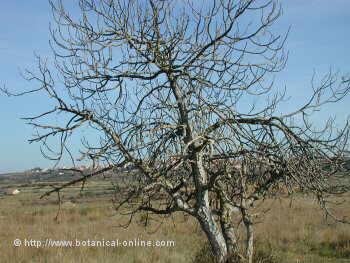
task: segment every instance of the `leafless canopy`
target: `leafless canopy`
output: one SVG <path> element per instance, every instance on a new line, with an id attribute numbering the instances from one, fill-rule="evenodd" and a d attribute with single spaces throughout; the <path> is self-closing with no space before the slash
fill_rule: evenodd
<path id="1" fill-rule="evenodd" d="M 99 0 L 79 0 L 81 16 L 75 19 L 65 9 L 62 1 L 51 1 L 56 27 L 51 29 L 54 64 L 38 57 L 39 73 L 27 72 L 27 78 L 40 86 L 30 91 L 46 95 L 55 106 L 45 113 L 27 118 L 38 132 L 31 142 L 42 142 L 44 156 L 60 160 L 64 154 L 70 154 L 73 162 L 75 158 L 68 147 L 70 138 L 77 130 L 93 129 L 92 140 L 83 140 L 81 152 L 106 166 L 98 173 L 128 164 L 138 169 L 141 181 L 129 190 L 128 201 L 137 198 L 139 203 L 132 211 L 147 211 L 159 214 L 169 214 L 176 211 L 183 211 L 198 218 L 214 250 L 230 251 L 236 246 L 232 230 L 233 226 L 227 218 L 232 211 L 241 211 L 248 230 L 251 222 L 248 211 L 253 202 L 283 187 L 291 192 L 298 189 L 314 192 L 321 200 L 326 192 L 336 193 L 346 190 L 342 187 L 330 187 L 329 177 L 339 171 L 348 140 L 348 123 L 341 130 L 334 130 L 332 120 L 328 121 L 322 129 L 311 126 L 310 116 L 322 106 L 343 99 L 349 92 L 349 78 L 340 79 L 331 72 L 318 84 L 312 82 L 313 93 L 305 105 L 291 113 L 281 114 L 279 106 L 286 96 L 286 91 L 274 87 L 273 76 L 284 68 L 287 58 L 283 48 L 288 32 L 277 36 L 270 31 L 272 26 L 282 12 L 278 1 L 229 0 L 195 1 L 189 0 Z M 56 153 L 48 143 L 49 138 L 60 135 L 60 148 Z M 222 233 L 223 246 L 209 235 L 213 229 Z M 59 123 L 52 124 L 50 117 L 58 114 L 63 117 Z M 246 96 L 259 98 L 259 104 L 252 103 Z M 157 202 L 159 196 L 163 196 L 166 204 Z M 224 254 L 217 252 L 217 256 L 222 259 Z"/>

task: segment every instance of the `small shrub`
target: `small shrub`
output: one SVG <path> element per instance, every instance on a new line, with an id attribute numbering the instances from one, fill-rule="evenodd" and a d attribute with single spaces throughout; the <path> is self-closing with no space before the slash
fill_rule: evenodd
<path id="1" fill-rule="evenodd" d="M 215 263 L 215 259 L 210 246 L 208 242 L 202 246 L 195 256 L 193 260 L 193 263 Z"/>
<path id="2" fill-rule="evenodd" d="M 80 209 L 79 214 L 83 216 L 85 216 L 92 212 L 94 210 L 90 207 L 84 207 Z"/>
<path id="3" fill-rule="evenodd" d="M 257 242 L 255 246 L 255 251 L 253 257 L 253 263 L 279 263 L 279 262 L 273 252 L 273 251 L 272 247 L 268 244 L 263 244 L 259 242 Z M 197 253 L 194 258 L 193 263 L 215 263 L 216 261 L 213 254 L 210 246 L 208 242 L 206 242 Z M 245 261 L 242 257 L 238 256 L 231 256 L 227 261 L 227 263 L 244 263 Z"/>
<path id="4" fill-rule="evenodd" d="M 275 254 L 274 255 L 274 250 L 270 244 L 264 244 L 261 242 L 256 242 L 254 249 L 255 249 L 253 256 L 253 262 L 256 263 L 278 263 L 281 261 L 278 261 Z"/>
<path id="5" fill-rule="evenodd" d="M 331 258 L 335 257 L 336 258 L 349 258 L 350 260 L 350 240 L 336 240 L 338 241 L 324 242 L 320 243 L 319 246 L 312 248 L 313 251 L 317 251 L 320 256 Z"/>

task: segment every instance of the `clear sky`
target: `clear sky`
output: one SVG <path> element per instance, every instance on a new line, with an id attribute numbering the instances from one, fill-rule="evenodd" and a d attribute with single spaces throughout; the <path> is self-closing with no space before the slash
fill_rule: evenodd
<path id="1" fill-rule="evenodd" d="M 289 93 L 293 97 L 286 109 L 303 102 L 310 91 L 310 82 L 314 69 L 317 73 L 318 80 L 331 68 L 350 74 L 350 0 L 335 0 L 331 1 L 321 0 L 282 0 L 283 10 L 283 15 L 277 22 L 277 29 L 286 31 L 291 25 L 291 31 L 285 47 L 289 52 L 289 58 L 286 69 L 278 77 L 278 83 L 286 85 Z M 20 70 L 36 68 L 34 52 L 44 56 L 51 56 L 49 45 L 49 24 L 51 20 L 51 11 L 46 0 L 23 0 L 2 1 L 0 12 L 0 84 L 12 90 L 22 90 L 32 84 L 25 81 L 20 75 Z M 39 144 L 29 144 L 28 140 L 33 132 L 32 128 L 19 118 L 41 112 L 45 109 L 46 99 L 35 96 L 15 97 L 8 98 L 0 95 L 0 173 L 18 171 L 35 167 L 49 167 L 54 164 L 41 157 Z M 319 115 L 315 121 L 321 123 L 331 114 L 336 116 L 340 124 L 350 112 L 350 96 L 345 101 L 341 103 L 328 108 Z M 73 6 L 76 1 L 68 1 L 73 8 L 72 13 L 78 12 Z"/>

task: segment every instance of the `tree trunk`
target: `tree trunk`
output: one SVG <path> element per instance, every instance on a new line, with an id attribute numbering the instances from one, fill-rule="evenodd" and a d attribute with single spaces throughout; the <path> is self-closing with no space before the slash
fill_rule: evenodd
<path id="1" fill-rule="evenodd" d="M 237 240 L 234 226 L 232 220 L 232 210 L 229 205 L 225 204 L 227 205 L 223 205 L 223 213 L 220 218 L 220 223 L 222 232 L 226 243 L 228 254 L 230 256 L 237 255 L 238 251 L 238 244 Z"/>
<path id="2" fill-rule="evenodd" d="M 243 221 L 245 225 L 246 229 L 246 233 L 247 237 L 246 242 L 246 254 L 248 261 L 248 263 L 252 263 L 253 261 L 254 240 L 254 236 L 253 225 L 252 221 L 249 215 L 245 214 L 244 213 Z"/>
<path id="3" fill-rule="evenodd" d="M 228 254 L 226 242 L 223 234 L 219 229 L 213 218 L 213 216 L 207 208 L 201 208 L 200 214 L 198 218 L 200 224 L 202 229 L 205 233 L 212 249 L 214 256 L 216 259 L 218 263 L 223 263 L 226 261 Z"/>

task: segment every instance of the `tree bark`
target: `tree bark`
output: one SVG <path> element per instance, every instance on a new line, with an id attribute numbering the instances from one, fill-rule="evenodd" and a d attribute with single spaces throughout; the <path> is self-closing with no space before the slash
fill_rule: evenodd
<path id="1" fill-rule="evenodd" d="M 234 226 L 232 222 L 232 210 L 228 204 L 225 204 L 223 208 L 223 213 L 220 218 L 220 223 L 222 232 L 226 243 L 228 254 L 229 256 L 236 255 L 238 252 L 238 244 Z"/>
<path id="2" fill-rule="evenodd" d="M 197 191 L 196 195 L 197 203 L 197 218 L 199 221 L 202 229 L 205 233 L 209 241 L 213 253 L 215 258 L 218 263 L 222 263 L 226 262 L 228 254 L 226 241 L 222 232 L 215 221 L 213 213 L 212 213 L 209 201 L 209 197 L 208 190 L 204 188 L 208 183 L 208 179 L 207 174 L 204 168 L 203 159 L 203 153 L 198 151 L 195 155 L 196 165 L 194 168 L 195 172 L 194 175 L 194 179 Z"/>
<path id="3" fill-rule="evenodd" d="M 249 215 L 248 215 L 244 213 L 243 217 L 243 221 L 245 225 L 246 229 L 246 233 L 247 237 L 246 242 L 246 254 L 248 261 L 248 263 L 252 263 L 253 261 L 254 243 L 254 234 L 253 223 Z"/>
<path id="4" fill-rule="evenodd" d="M 223 234 L 219 229 L 213 218 L 213 216 L 207 207 L 203 207 L 200 212 L 200 216 L 198 219 L 202 229 L 205 233 L 208 239 L 214 255 L 218 263 L 223 263 L 226 261 L 228 254 L 227 246 L 226 241 Z"/>

